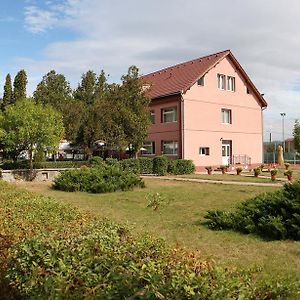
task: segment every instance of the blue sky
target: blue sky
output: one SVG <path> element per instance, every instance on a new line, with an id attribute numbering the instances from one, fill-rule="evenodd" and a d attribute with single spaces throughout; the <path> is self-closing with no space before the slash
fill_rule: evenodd
<path id="1" fill-rule="evenodd" d="M 127 70 L 130 65 L 138 65 L 142 74 L 170 65 L 230 48 L 250 77 L 269 103 L 269 107 L 264 113 L 265 137 L 272 131 L 274 139 L 281 139 L 281 121 L 280 112 L 286 112 L 286 137 L 291 136 L 294 120 L 300 118 L 300 32 L 299 21 L 300 2 L 296 0 L 226 0 L 168 0 L 164 1 L 158 0 L 145 1 L 137 0 L 21 0 L 17 1 L 1 0 L 0 27 L 0 96 L 2 92 L 4 80 L 7 72 L 14 76 L 18 70 L 24 68 L 29 76 L 28 93 L 31 94 L 43 76 L 52 69 L 65 75 L 73 88 L 77 85 L 83 72 L 92 69 L 98 73 L 102 68 L 110 75 L 110 81 L 117 81 Z"/>

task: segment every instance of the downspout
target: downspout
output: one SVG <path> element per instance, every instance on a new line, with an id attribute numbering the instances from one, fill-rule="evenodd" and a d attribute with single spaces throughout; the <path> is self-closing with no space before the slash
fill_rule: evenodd
<path id="1" fill-rule="evenodd" d="M 181 158 L 184 159 L 185 159 L 184 152 L 184 100 L 182 94 L 183 96 L 183 92 L 182 90 L 180 95 L 181 99 L 180 104 L 181 120 Z"/>
<path id="2" fill-rule="evenodd" d="M 268 107 L 264 106 L 266 107 L 262 107 L 261 111 L 261 115 L 262 131 L 262 163 L 264 163 L 264 128 L 263 115 L 263 111 Z"/>

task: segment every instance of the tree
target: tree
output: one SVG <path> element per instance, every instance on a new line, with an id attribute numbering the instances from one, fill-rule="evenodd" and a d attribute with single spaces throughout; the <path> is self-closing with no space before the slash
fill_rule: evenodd
<path id="1" fill-rule="evenodd" d="M 33 153 L 35 149 L 48 148 L 56 148 L 63 136 L 64 131 L 62 117 L 59 113 L 49 106 L 44 106 L 40 104 L 36 104 L 32 99 L 25 99 L 19 101 L 13 105 L 9 106 L 1 116 L 0 124 L 1 128 L 4 132 L 4 144 L 7 149 L 16 149 L 16 148 L 28 151 L 30 164 L 30 174 L 32 177 L 33 167 Z"/>
<path id="2" fill-rule="evenodd" d="M 296 120 L 294 126 L 293 133 L 295 148 L 298 153 L 300 153 L 300 124 L 298 120 Z"/>
<path id="3" fill-rule="evenodd" d="M 66 80 L 65 76 L 61 74 L 57 74 L 55 70 L 52 70 L 46 74 L 38 85 L 36 90 L 34 93 L 34 98 L 36 102 L 46 105 L 50 105 L 59 111 L 63 111 L 64 104 L 69 101 L 72 97 L 71 96 L 71 90 L 69 82 Z"/>
<path id="4" fill-rule="evenodd" d="M 146 95 L 146 91 L 143 88 L 143 83 L 139 76 L 138 69 L 135 65 L 128 68 L 128 73 L 121 78 L 123 82 L 122 86 L 120 88 L 121 97 L 123 105 L 121 106 L 123 111 L 124 119 L 123 123 L 125 135 L 129 145 L 132 145 L 133 149 L 135 156 L 143 144 L 148 134 L 148 129 L 150 124 L 149 111 L 149 106 L 151 99 Z"/>
<path id="5" fill-rule="evenodd" d="M 14 79 L 13 88 L 14 86 L 12 99 L 11 103 L 15 103 L 20 100 L 26 98 L 26 87 L 28 82 L 27 80 L 27 76 L 25 70 L 21 69 L 17 74 Z"/>
<path id="6" fill-rule="evenodd" d="M 3 99 L 1 105 L 1 110 L 4 111 L 7 106 L 13 102 L 13 96 L 12 85 L 11 78 L 10 74 L 7 74 L 4 87 Z"/>

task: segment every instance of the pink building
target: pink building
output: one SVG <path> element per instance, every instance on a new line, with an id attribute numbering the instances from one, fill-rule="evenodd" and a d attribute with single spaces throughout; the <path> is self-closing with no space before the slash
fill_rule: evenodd
<path id="1" fill-rule="evenodd" d="M 152 124 L 149 130 L 149 135 L 144 147 L 147 151 L 143 155 L 159 155 L 163 154 L 173 158 L 192 159 L 199 170 L 204 166 L 215 166 L 241 164 L 246 165 L 262 163 L 263 140 L 263 120 L 262 111 L 267 107 L 267 103 L 231 52 L 228 50 L 169 67 L 141 77 L 147 85 L 150 85 L 149 94 L 152 99 L 150 109 Z"/>

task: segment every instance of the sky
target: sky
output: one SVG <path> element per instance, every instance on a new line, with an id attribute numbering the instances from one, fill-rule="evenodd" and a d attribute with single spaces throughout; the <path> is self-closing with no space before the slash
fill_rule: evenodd
<path id="1" fill-rule="evenodd" d="M 20 69 L 25 69 L 28 76 L 28 94 L 32 94 L 44 74 L 53 69 L 65 75 L 73 88 L 77 86 L 82 74 L 91 68 L 98 74 L 102 69 L 109 75 L 110 81 L 119 81 L 120 77 L 127 72 L 129 65 L 137 65 L 142 75 L 168 66 L 227 49 L 231 50 L 268 103 L 268 107 L 264 112 L 264 139 L 268 140 L 271 132 L 273 140 L 282 140 L 282 121 L 281 112 L 287 113 L 284 119 L 285 138 L 291 137 L 293 125 L 296 119 L 300 119 L 300 21 L 299 16 L 300 0 L 184 0 L 88 0 L 20 0 L 16 1 L 1 0 L 0 22 L 0 95 L 1 95 L 6 74 L 10 73 L 13 78 Z"/>

